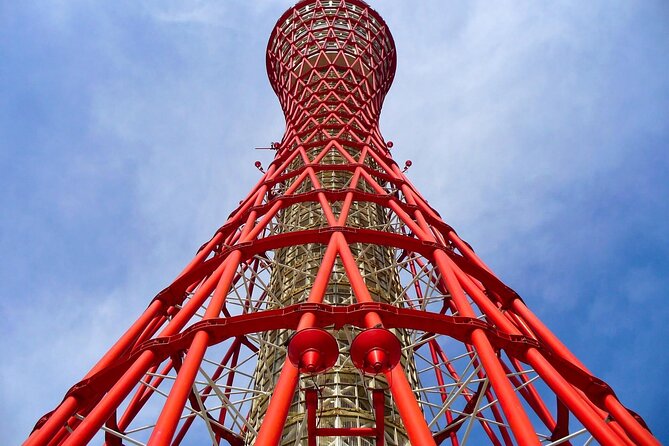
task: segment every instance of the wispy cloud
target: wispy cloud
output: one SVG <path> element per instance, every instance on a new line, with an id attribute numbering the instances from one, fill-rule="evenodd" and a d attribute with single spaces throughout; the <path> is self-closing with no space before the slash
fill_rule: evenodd
<path id="1" fill-rule="evenodd" d="M 0 50 L 6 56 L 0 71 L 0 123 L 3 218 L 0 222 L 4 292 L 0 307 L 3 320 L 0 343 L 9 360 L 1 370 L 2 431 L 11 444 L 20 442 L 40 415 L 54 407 L 68 387 L 77 381 L 221 223 L 258 177 L 252 161 L 270 156 L 251 149 L 279 138 L 283 128 L 282 114 L 264 75 L 264 51 L 269 31 L 290 1 L 117 2 L 110 4 L 70 0 L 39 7 L 37 2 L 15 2 L 0 13 Z M 659 384 L 669 365 L 657 352 L 666 347 L 666 303 L 669 239 L 666 234 L 669 159 L 667 114 L 669 102 L 667 11 L 663 4 L 556 3 L 454 2 L 392 0 L 375 5 L 390 25 L 398 46 L 399 70 L 382 115 L 382 130 L 395 144 L 395 158 L 415 161 L 408 174 L 432 204 L 600 376 L 612 384 L 625 403 L 641 413 L 661 437 L 669 438 L 659 414 L 669 395 Z"/>

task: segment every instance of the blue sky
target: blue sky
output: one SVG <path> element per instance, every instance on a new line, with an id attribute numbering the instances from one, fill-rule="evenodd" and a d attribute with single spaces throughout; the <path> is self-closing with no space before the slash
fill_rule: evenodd
<path id="1" fill-rule="evenodd" d="M 283 117 L 264 72 L 264 50 L 271 28 L 290 1 L 157 1 L 28 0 L 19 2 L 0 1 L 0 239 L 1 258 L 0 343 L 5 358 L 0 369 L 0 431 L 9 444 L 19 443 L 42 414 L 52 409 L 155 295 L 175 276 L 257 180 L 256 158 L 268 163 L 271 153 L 252 150 L 282 137 Z M 663 1 L 627 2 L 464 2 L 383 0 L 371 3 L 390 24 L 398 49 L 398 72 L 382 113 L 381 125 L 399 163 L 411 158 L 410 177 L 436 209 L 589 367 L 615 389 L 623 402 L 644 416 L 661 441 L 669 441 L 669 429 L 664 419 L 667 408 L 669 256 L 669 7 Z"/>

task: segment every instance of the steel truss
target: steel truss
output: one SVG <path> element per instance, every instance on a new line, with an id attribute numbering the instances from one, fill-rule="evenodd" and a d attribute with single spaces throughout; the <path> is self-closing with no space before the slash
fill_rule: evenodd
<path id="1" fill-rule="evenodd" d="M 60 405 L 40 420 L 25 445 L 81 445 L 94 440 L 108 445 L 251 444 L 261 445 L 315 444 L 314 431 L 322 433 L 318 444 L 510 445 L 659 445 L 641 418 L 623 406 L 608 385 L 594 376 L 527 307 L 521 298 L 497 277 L 417 191 L 394 160 L 378 129 L 378 115 L 395 73 L 395 46 L 386 24 L 379 15 L 360 0 L 304 0 L 281 16 L 269 40 L 266 69 L 286 115 L 287 129 L 271 165 L 228 220 L 200 250 L 180 275 L 151 301 L 147 309 L 82 380 L 68 391 Z M 350 361 L 350 343 L 371 326 L 389 329 L 402 343 L 401 361 L 393 369 L 377 375 L 364 374 Z M 335 367 L 314 375 L 301 373 L 285 354 L 292 334 L 311 327 L 322 327 L 335 337 L 340 351 Z"/>

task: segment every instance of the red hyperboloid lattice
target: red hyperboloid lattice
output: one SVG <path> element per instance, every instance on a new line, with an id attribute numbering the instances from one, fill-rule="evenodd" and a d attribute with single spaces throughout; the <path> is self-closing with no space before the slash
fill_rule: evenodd
<path id="1" fill-rule="evenodd" d="M 27 445 L 80 445 L 93 441 L 110 445 L 246 444 L 267 445 L 324 444 L 577 445 L 659 445 L 640 418 L 620 404 L 610 387 L 593 376 L 526 306 L 516 293 L 504 285 L 427 203 L 393 159 L 377 125 L 381 106 L 392 81 L 396 64 L 395 45 L 383 19 L 360 0 L 300 1 L 279 19 L 268 44 L 266 69 L 284 110 L 288 128 L 261 180 L 177 278 L 151 301 L 147 309 L 80 383 L 71 388 L 60 405 L 37 423 Z"/>

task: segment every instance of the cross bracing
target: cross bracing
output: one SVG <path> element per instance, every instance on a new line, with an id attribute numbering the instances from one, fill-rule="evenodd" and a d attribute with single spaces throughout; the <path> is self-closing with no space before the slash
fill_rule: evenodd
<path id="1" fill-rule="evenodd" d="M 513 290 L 506 286 L 425 200 L 395 161 L 378 127 L 379 113 L 396 71 L 395 42 L 382 18 L 361 0 L 304 0 L 281 16 L 270 38 L 267 54 L 268 75 L 286 116 L 287 130 L 276 148 L 276 156 L 259 181 L 176 279 L 152 300 L 144 313 L 80 382 L 67 392 L 62 403 L 38 422 L 27 445 L 78 445 L 96 441 L 110 445 L 246 444 L 271 445 L 431 445 L 658 445 L 641 419 L 622 405 L 608 385 L 597 378 L 544 326 Z M 336 360 L 330 369 L 304 374 L 287 357 L 294 335 L 311 327 L 325 330 L 336 342 Z M 353 360 L 352 343 L 371 328 L 388 330 L 401 344 L 397 364 L 381 373 L 364 373 Z M 381 420 L 376 416 L 375 395 L 381 395 Z M 315 407 L 307 401 L 307 391 L 315 391 Z M 315 426 L 307 413 L 316 407 Z M 383 430 L 369 435 L 380 424 Z"/>

